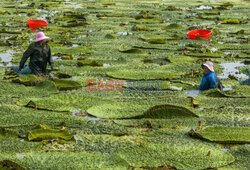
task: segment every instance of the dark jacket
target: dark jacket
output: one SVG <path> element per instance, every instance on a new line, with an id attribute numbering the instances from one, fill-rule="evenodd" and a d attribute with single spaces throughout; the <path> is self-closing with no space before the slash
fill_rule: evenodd
<path id="1" fill-rule="evenodd" d="M 19 69 L 21 69 L 23 68 L 25 63 L 30 56 L 29 68 L 31 69 L 31 70 L 33 74 L 40 75 L 44 75 L 46 71 L 47 64 L 48 62 L 53 70 L 53 61 L 51 55 L 51 50 L 49 45 L 47 44 L 43 47 L 38 43 L 40 42 L 34 42 L 29 45 L 28 49 L 24 52 L 23 56 L 19 65 Z"/>

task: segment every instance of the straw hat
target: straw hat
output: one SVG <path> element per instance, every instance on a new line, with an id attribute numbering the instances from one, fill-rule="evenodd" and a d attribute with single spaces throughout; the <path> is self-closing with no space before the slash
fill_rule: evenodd
<path id="1" fill-rule="evenodd" d="M 214 72 L 213 63 L 209 61 L 207 61 L 203 64 L 202 65 L 202 69 L 205 65 L 211 72 Z"/>
<path id="2" fill-rule="evenodd" d="M 36 38 L 35 42 L 38 42 L 45 39 L 51 39 L 49 37 L 45 36 L 46 35 L 42 32 L 38 32 L 36 36 Z"/>

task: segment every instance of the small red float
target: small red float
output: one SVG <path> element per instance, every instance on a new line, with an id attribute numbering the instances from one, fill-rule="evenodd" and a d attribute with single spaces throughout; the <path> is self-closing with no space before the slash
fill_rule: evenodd
<path id="1" fill-rule="evenodd" d="M 197 37 L 199 37 L 207 39 L 209 38 L 212 32 L 211 30 L 199 29 L 201 30 L 193 30 L 188 32 L 187 34 L 190 40 L 191 39 L 197 40 Z"/>

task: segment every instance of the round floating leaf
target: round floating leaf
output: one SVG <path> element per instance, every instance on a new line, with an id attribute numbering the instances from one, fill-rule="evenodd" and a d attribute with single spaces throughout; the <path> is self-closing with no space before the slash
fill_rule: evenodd
<path id="1" fill-rule="evenodd" d="M 195 131 L 194 132 L 195 135 L 199 137 L 213 142 L 224 143 L 250 143 L 250 128 L 248 127 L 228 127 L 218 126 L 216 127 L 208 127 L 201 130 Z"/>
<path id="2" fill-rule="evenodd" d="M 129 148 L 125 150 L 118 151 L 118 155 L 127 162 L 128 162 L 130 166 L 135 167 L 156 167 L 165 165 L 169 165 L 174 167 L 178 169 L 199 169 L 214 168 L 224 166 L 234 162 L 234 157 L 230 154 L 221 150 L 205 145 L 183 145 L 179 146 L 175 145 L 160 145 L 151 144 L 147 145 L 141 145 L 133 148 Z M 210 156 L 207 155 L 210 150 Z"/>
<path id="3" fill-rule="evenodd" d="M 72 90 L 82 88 L 81 84 L 75 81 L 71 80 L 55 79 L 51 80 L 54 81 L 55 85 L 56 85 L 58 90 Z"/>
<path id="4" fill-rule="evenodd" d="M 47 140 L 60 139 L 65 140 L 67 141 L 72 139 L 74 135 L 75 134 L 70 134 L 68 130 L 67 129 L 63 130 L 52 129 L 44 128 L 39 128 L 41 129 L 37 129 L 30 131 L 27 132 L 28 136 L 28 140 L 31 141 L 38 141 Z"/>

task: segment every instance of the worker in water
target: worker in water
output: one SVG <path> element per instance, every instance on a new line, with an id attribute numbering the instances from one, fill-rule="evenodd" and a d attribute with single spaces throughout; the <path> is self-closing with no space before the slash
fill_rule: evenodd
<path id="1" fill-rule="evenodd" d="M 47 43 L 47 42 L 50 38 L 46 36 L 45 35 L 43 32 L 38 32 L 36 36 L 36 38 L 35 42 L 31 43 L 28 48 L 24 53 L 20 63 L 19 66 L 18 72 L 22 72 L 22 70 L 24 67 L 24 65 L 28 58 L 30 58 L 29 67 L 29 68 L 31 71 L 31 73 L 40 76 L 44 76 L 46 72 L 47 64 L 48 62 L 50 66 L 52 71 L 53 71 L 53 61 L 51 55 L 51 51 L 50 47 Z"/>
<path id="2" fill-rule="evenodd" d="M 202 63 L 203 73 L 202 81 L 198 88 L 200 90 L 208 90 L 213 88 L 217 88 L 221 90 L 222 90 L 222 86 L 219 79 L 215 74 L 214 72 L 213 63 L 209 61 L 206 61 L 203 65 Z"/>

